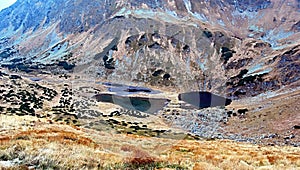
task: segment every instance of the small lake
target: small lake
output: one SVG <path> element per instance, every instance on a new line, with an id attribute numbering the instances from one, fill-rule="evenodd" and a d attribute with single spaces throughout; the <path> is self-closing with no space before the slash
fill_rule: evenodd
<path id="1" fill-rule="evenodd" d="M 209 92 L 204 92 L 200 91 L 202 92 L 191 92 L 183 93 L 179 94 L 178 99 L 185 102 L 190 104 L 198 108 L 204 108 L 220 106 L 225 106 L 229 105 L 232 101 L 233 100 L 220 96 L 219 96 Z"/>
<path id="2" fill-rule="evenodd" d="M 30 77 L 28 78 L 32 81 L 41 81 L 42 79 L 43 78 L 34 77 Z"/>
<path id="3" fill-rule="evenodd" d="M 153 114 L 164 108 L 170 101 L 170 100 L 161 98 L 157 98 L 137 97 L 133 97 L 121 96 L 113 94 L 99 94 L 94 96 L 98 102 L 106 102 L 119 105 L 120 106 L 127 109 L 131 110 L 135 110 L 147 113 Z"/>
<path id="4" fill-rule="evenodd" d="M 128 95 L 140 93 L 153 94 L 157 94 L 161 93 L 160 91 L 151 89 L 146 87 L 132 86 L 125 85 L 121 84 L 105 82 L 105 83 L 100 82 L 96 82 L 96 84 L 101 84 L 105 86 L 109 92 L 113 92 L 119 95 L 125 96 Z"/>

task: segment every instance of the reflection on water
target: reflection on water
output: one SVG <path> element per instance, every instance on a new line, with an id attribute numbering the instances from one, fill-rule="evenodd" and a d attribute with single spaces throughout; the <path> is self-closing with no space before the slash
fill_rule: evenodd
<path id="1" fill-rule="evenodd" d="M 121 96 L 113 94 L 99 94 L 94 96 L 96 98 L 98 102 L 106 102 L 116 104 L 124 108 L 132 110 L 135 110 L 143 112 L 152 114 L 158 112 L 158 111 L 163 109 L 163 107 L 167 105 L 170 100 L 161 98 L 157 98 L 137 97 L 131 97 Z"/>
<path id="2" fill-rule="evenodd" d="M 42 79 L 43 78 L 35 77 L 30 77 L 29 79 L 32 81 L 41 81 Z"/>
<path id="3" fill-rule="evenodd" d="M 185 102 L 190 104 L 198 108 L 203 108 L 219 106 L 226 106 L 230 104 L 232 102 L 231 99 L 229 99 L 213 94 L 209 92 L 186 92 L 188 93 L 183 93 L 179 94 L 178 99 Z"/>
<path id="4" fill-rule="evenodd" d="M 95 96 L 98 102 L 106 102 L 116 104 L 126 109 L 139 111 L 152 114 L 157 112 L 162 109 L 171 101 L 168 99 L 159 98 L 141 97 L 134 97 L 129 95 L 140 93 L 153 94 L 157 94 L 162 92 L 156 91 L 146 87 L 130 86 L 114 83 L 105 83 L 97 82 L 97 84 L 101 84 L 107 87 L 107 91 L 115 93 L 113 94 L 99 94 Z M 178 99 L 185 102 L 190 104 L 199 109 L 203 108 L 221 106 L 225 106 L 229 105 L 232 101 L 230 99 L 213 94 L 209 92 L 204 92 L 191 92 L 183 93 L 179 94 Z"/>
<path id="5" fill-rule="evenodd" d="M 106 83 L 98 82 L 97 83 L 97 84 L 101 84 L 107 87 L 107 90 L 110 92 L 114 92 L 119 95 L 128 95 L 138 93 L 156 94 L 161 93 L 160 91 L 151 89 L 150 88 L 135 86 L 130 86 L 121 84 L 105 82 Z"/>

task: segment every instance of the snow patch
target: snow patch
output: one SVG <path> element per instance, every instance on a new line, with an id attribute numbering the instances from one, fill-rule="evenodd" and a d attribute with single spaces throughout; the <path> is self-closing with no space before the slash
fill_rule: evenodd
<path id="1" fill-rule="evenodd" d="M 207 17 L 203 14 L 200 14 L 196 12 L 194 13 L 191 11 L 192 9 L 191 5 L 192 6 L 190 1 L 188 0 L 184 0 L 184 2 L 185 6 L 188 11 L 188 13 L 189 13 L 194 17 L 197 19 L 203 21 L 201 22 L 206 22 L 208 21 Z"/>
<path id="2" fill-rule="evenodd" d="M 268 73 L 272 71 L 272 68 L 269 68 L 263 69 L 264 63 L 260 63 L 250 68 L 247 74 L 246 74 L 242 77 L 244 78 L 248 76 L 251 76 L 263 74 Z"/>
<path id="3" fill-rule="evenodd" d="M 270 30 L 268 31 L 267 31 L 265 35 L 262 37 L 260 37 L 260 41 L 261 40 L 265 42 L 268 42 L 274 50 L 277 50 L 286 47 L 283 45 L 286 45 L 279 42 L 279 41 L 287 38 L 295 34 L 292 32 L 287 32 L 280 30 L 281 31 Z"/>
<path id="4" fill-rule="evenodd" d="M 63 44 L 59 44 L 54 47 L 52 47 L 52 49 L 43 54 L 43 56 L 38 58 L 33 61 L 35 62 L 39 62 L 45 64 L 49 64 L 55 60 L 59 59 L 63 57 L 69 53 L 67 49 L 68 47 L 68 42 L 64 42 Z"/>
<path id="5" fill-rule="evenodd" d="M 129 17 L 129 15 L 134 15 L 135 17 L 142 18 L 147 18 L 151 19 L 156 18 L 166 22 L 173 23 L 179 22 L 184 23 L 191 26 L 198 27 L 197 24 L 188 21 L 188 18 L 184 17 L 185 18 L 180 18 L 176 13 L 176 12 L 168 10 L 164 11 L 155 10 L 149 9 L 136 9 L 132 10 L 124 8 L 123 8 L 117 12 L 113 17 L 120 16 Z"/>

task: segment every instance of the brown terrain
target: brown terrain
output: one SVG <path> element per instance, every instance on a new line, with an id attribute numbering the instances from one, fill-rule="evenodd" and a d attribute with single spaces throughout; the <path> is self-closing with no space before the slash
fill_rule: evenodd
<path id="1" fill-rule="evenodd" d="M 208 1 L 184 0 L 97 0 L 93 1 L 67 0 L 36 1 L 32 0 L 19 0 L 10 7 L 0 11 L 0 93 L 0 169 L 183 169 L 261 169 L 300 169 L 300 11 L 300 0 L 243 1 L 224 0 Z"/>
<path id="2" fill-rule="evenodd" d="M 12 160 L 10 161 L 1 161 L 2 169 L 9 169 L 47 168 L 62 169 L 68 168 L 75 169 L 135 169 L 139 167 L 143 169 L 142 167 L 152 169 L 297 169 L 300 165 L 300 152 L 299 148 L 288 146 L 267 146 L 255 145 L 224 140 L 203 140 L 199 141 L 191 140 L 177 140 L 146 137 L 135 135 L 114 134 L 49 122 L 45 119 L 34 119 L 29 116 L 22 117 L 14 116 L 1 116 L 1 150 L 0 155 L 2 160 Z M 18 162 L 22 162 L 21 166 Z"/>

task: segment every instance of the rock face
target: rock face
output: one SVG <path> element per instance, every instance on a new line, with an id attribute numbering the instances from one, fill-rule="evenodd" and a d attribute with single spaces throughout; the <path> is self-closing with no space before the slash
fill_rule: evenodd
<path id="1" fill-rule="evenodd" d="M 83 1 L 68 1 L 70 0 L 63 1 L 53 0 L 49 1 L 43 0 L 26 0 L 24 1 L 18 1 L 9 8 L 2 11 L 1 14 L 1 18 L 3 18 L 1 25 L 0 30 L 6 30 L 7 26 L 11 24 L 13 31 L 20 29 L 24 32 L 32 30 L 35 31 L 40 28 L 46 28 L 50 26 L 55 22 L 58 22 L 58 28 L 62 31 L 66 33 L 78 32 L 82 32 L 91 28 L 97 24 L 105 19 L 105 15 L 111 15 L 112 11 L 116 6 L 115 2 L 111 1 Z M 80 17 L 81 15 L 84 19 Z M 58 13 L 56 12 L 61 11 Z"/>
<path id="2" fill-rule="evenodd" d="M 256 95 L 266 91 L 279 89 L 281 85 L 290 84 L 298 80 L 299 70 L 297 64 L 286 66 L 282 68 L 285 62 L 295 62 L 298 54 L 296 44 L 299 39 L 297 26 L 299 22 L 293 17 L 300 12 L 295 9 L 290 9 L 293 2 L 297 7 L 298 2 L 256 1 L 225 1 L 201 2 L 190 0 L 176 0 L 172 2 L 163 0 L 155 1 L 81 1 L 38 1 L 29 0 L 25 1 L 18 1 L 10 7 L 1 11 L 0 15 L 3 19 L 0 24 L 1 39 L 0 44 L 0 58 L 2 66 L 27 72 L 38 71 L 42 69 L 51 70 L 52 74 L 57 74 L 71 72 L 83 73 L 93 77 L 104 78 L 112 81 L 141 82 L 154 86 L 171 87 L 181 91 L 194 90 L 204 90 L 226 95 L 235 98 Z M 291 10 L 291 15 L 275 13 L 279 5 L 284 10 Z M 289 70 L 279 79 L 275 75 L 285 69 Z M 289 61 L 285 59 L 280 60 L 281 54 L 284 58 L 290 57 Z M 242 70 L 250 71 L 241 76 Z M 206 12 L 213 10 L 212 14 Z M 278 66 L 273 66 L 279 62 Z"/>

